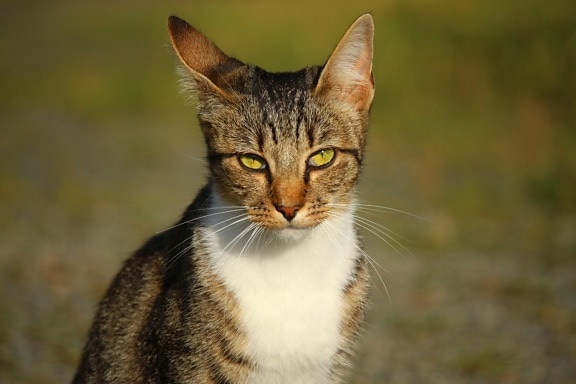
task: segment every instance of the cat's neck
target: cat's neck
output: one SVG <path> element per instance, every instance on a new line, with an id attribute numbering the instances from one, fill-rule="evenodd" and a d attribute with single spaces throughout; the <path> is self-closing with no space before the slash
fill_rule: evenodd
<path id="1" fill-rule="evenodd" d="M 240 308 L 241 320 L 249 341 L 247 348 L 249 355 L 258 357 L 259 365 L 264 371 L 255 374 L 251 382 L 264 383 L 267 377 L 290 377 L 290 370 L 301 371 L 309 382 L 320 382 L 326 373 L 328 364 L 341 346 L 340 330 L 343 313 L 343 291 L 353 278 L 359 247 L 353 224 L 354 207 L 350 206 L 345 212 L 331 217 L 321 224 L 302 233 L 297 240 L 285 240 L 266 233 L 250 233 L 248 220 L 221 230 L 227 224 L 217 224 L 218 220 L 225 220 L 230 224 L 242 219 L 240 211 L 230 208 L 228 213 L 206 217 L 204 231 L 207 238 L 210 258 L 214 270 L 237 300 Z M 225 211 L 222 200 L 217 196 L 212 201 L 211 212 Z M 239 239 L 236 245 L 230 245 L 229 239 Z"/>

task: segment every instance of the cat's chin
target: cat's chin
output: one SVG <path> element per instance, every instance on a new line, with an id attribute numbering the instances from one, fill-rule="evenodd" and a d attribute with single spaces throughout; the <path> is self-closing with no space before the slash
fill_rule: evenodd
<path id="1" fill-rule="evenodd" d="M 272 232 L 278 239 L 284 241 L 288 242 L 297 241 L 302 239 L 310 233 L 310 228 L 306 228 L 300 229 L 301 228 L 286 227 L 288 228 L 279 229 Z"/>

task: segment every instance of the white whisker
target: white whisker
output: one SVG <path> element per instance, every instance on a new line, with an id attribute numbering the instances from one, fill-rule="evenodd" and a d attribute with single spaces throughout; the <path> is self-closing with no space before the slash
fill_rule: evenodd
<path id="1" fill-rule="evenodd" d="M 230 221 L 232 221 L 233 222 L 229 223 L 223 227 L 219 228 L 214 231 L 214 235 L 229 228 L 239 223 L 249 220 L 249 218 L 244 214 L 240 215 L 238 215 L 227 219 L 217 223 L 213 226 L 215 229 L 217 225 L 220 225 Z"/>
<path id="2" fill-rule="evenodd" d="M 354 215 L 356 219 L 360 219 L 371 224 L 372 225 L 377 228 L 378 228 L 379 233 L 381 231 L 385 233 L 387 237 L 388 237 L 395 241 L 396 243 L 409 252 L 409 251 L 400 244 L 397 240 L 392 238 L 392 236 L 395 236 L 409 242 L 413 242 L 412 241 L 396 232 L 385 226 L 375 221 L 368 219 L 357 214 L 356 214 Z"/>
<path id="3" fill-rule="evenodd" d="M 181 256 L 191 250 L 193 246 L 190 244 L 183 249 L 175 255 L 171 257 L 167 261 L 166 266 L 166 270 L 170 269 L 176 262 L 180 256 Z M 176 248 L 182 244 L 186 242 L 191 242 L 191 238 L 187 238 L 187 239 L 183 241 L 176 246 L 171 249 L 170 251 L 174 250 Z"/>
<path id="4" fill-rule="evenodd" d="M 180 223 L 158 233 L 161 233 L 183 225 L 198 221 L 198 220 L 218 215 L 231 213 L 245 210 L 245 207 L 225 207 L 232 209 L 227 209 L 220 212 L 217 212 L 200 216 L 190 220 Z M 227 223 L 230 223 L 222 227 L 217 229 L 214 233 L 217 233 L 244 221 L 248 220 L 246 213 L 241 213 L 243 214 L 233 216 L 225 219 L 213 225 L 215 227 Z M 166 268 L 169 269 L 177 260 L 181 256 L 192 249 L 192 244 L 190 244 L 173 256 L 168 260 Z M 167 252 L 170 253 L 185 243 L 191 241 L 191 238 L 187 238 L 177 244 Z M 198 209 L 193 211 L 204 211 L 217 209 L 221 210 L 224 209 L 220 207 L 218 208 L 212 208 Z M 228 222 L 233 221 L 232 223 Z"/>
<path id="5" fill-rule="evenodd" d="M 396 247 L 400 248 L 412 256 L 412 252 L 396 239 L 388 233 L 386 233 L 387 228 L 379 224 L 367 219 L 361 217 L 355 216 L 356 225 L 370 232 L 375 236 L 384 242 L 394 250 L 397 254 L 402 255 L 402 252 Z M 395 232 L 389 231 L 393 234 Z"/>
<path id="6" fill-rule="evenodd" d="M 230 241 L 222 250 L 222 252 L 225 252 L 232 248 L 236 246 L 239 241 L 247 234 L 252 231 L 252 229 L 257 225 L 253 223 L 251 223 L 245 228 Z M 245 218 L 240 221 L 248 220 L 248 218 Z"/>
<path id="7" fill-rule="evenodd" d="M 245 207 L 236 206 L 226 207 L 227 208 L 232 208 L 234 209 L 229 209 L 209 214 L 196 217 L 190 220 L 185 221 L 172 226 L 157 232 L 157 234 L 165 232 L 178 227 L 184 225 L 203 219 L 209 217 L 219 215 L 245 210 Z M 224 208 L 219 207 L 217 208 L 208 208 L 196 209 L 192 211 L 194 212 L 204 211 L 208 210 L 222 209 Z"/>
<path id="8" fill-rule="evenodd" d="M 369 212 L 384 212 L 402 214 L 415 218 L 420 220 L 429 221 L 429 220 L 421 216 L 416 215 L 406 211 L 385 206 L 380 205 L 368 204 L 354 203 L 358 210 Z M 351 204 L 328 203 L 327 206 L 334 207 L 349 207 Z"/>
<path id="9" fill-rule="evenodd" d="M 260 242 L 265 233 L 269 231 L 264 227 L 259 226 L 258 229 L 258 236 L 256 240 L 255 250 L 256 249 L 260 249 Z M 265 248 L 269 243 L 270 239 L 268 239 L 264 246 Z"/>
<path id="10" fill-rule="evenodd" d="M 387 213 L 402 214 L 422 220 L 429 221 L 424 218 L 405 211 L 385 206 L 369 204 L 345 204 L 332 203 L 326 205 L 336 209 L 330 212 L 330 216 L 337 217 L 342 217 L 344 214 L 341 209 L 347 210 L 353 205 L 355 206 L 356 210 L 353 215 L 355 224 L 359 229 L 363 229 L 383 242 L 398 254 L 402 255 L 405 253 L 412 254 L 410 250 L 401 243 L 397 238 L 406 239 L 390 229 L 376 221 L 360 216 L 359 212 L 367 214 L 375 215 L 379 213 Z M 389 291 L 379 271 L 389 272 L 384 268 L 361 247 L 357 244 L 356 249 L 365 257 L 377 276 L 384 289 L 389 300 L 391 301 Z"/>
<path id="11" fill-rule="evenodd" d="M 426 221 L 430 221 L 424 217 L 405 211 L 385 206 L 368 204 L 357 204 L 357 208 L 360 210 L 370 212 L 384 212 L 401 214 L 405 215 L 421 220 Z"/>
<path id="12" fill-rule="evenodd" d="M 389 273 L 389 271 L 381 265 L 373 258 L 368 255 L 361 247 L 357 246 L 357 248 L 377 266 L 381 269 L 387 273 Z M 396 249 L 390 245 L 387 241 L 383 239 L 378 236 L 381 239 L 388 245 L 391 246 L 396 252 Z M 355 214 L 354 216 L 356 220 L 358 218 Z M 338 216 L 338 214 L 333 214 L 333 216 Z"/>
<path id="13" fill-rule="evenodd" d="M 240 258 L 250 246 L 253 242 L 260 232 L 262 232 L 262 228 L 256 225 L 256 224 L 252 224 L 248 227 L 251 228 L 250 235 L 246 242 L 242 248 L 239 255 L 240 255 Z"/>
<path id="14" fill-rule="evenodd" d="M 389 301 L 391 301 L 391 297 L 388 288 L 377 267 L 381 269 L 385 272 L 390 273 L 378 263 L 369 255 L 366 252 L 354 239 L 350 239 L 347 234 L 340 230 L 334 225 L 329 221 L 325 221 L 324 223 L 332 228 L 330 229 L 337 231 L 340 238 L 342 238 L 346 241 L 353 242 L 356 249 L 362 256 L 364 256 L 376 274 L 385 291 Z M 336 238 L 332 235 L 331 231 L 325 230 L 327 235 L 334 243 L 339 244 L 340 240 Z M 335 216 L 341 216 L 337 213 L 332 215 Z"/>

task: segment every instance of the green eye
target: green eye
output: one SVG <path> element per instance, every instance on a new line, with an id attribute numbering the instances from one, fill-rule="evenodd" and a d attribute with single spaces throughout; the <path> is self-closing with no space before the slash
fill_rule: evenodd
<path id="1" fill-rule="evenodd" d="M 243 166 L 244 166 L 249 169 L 254 170 L 262 170 L 266 168 L 267 166 L 266 161 L 261 157 L 257 155 L 253 154 L 243 154 L 239 156 L 239 160 Z"/>
<path id="2" fill-rule="evenodd" d="M 323 149 L 313 154 L 308 160 L 308 164 L 313 167 L 320 167 L 325 166 L 331 163 L 335 156 L 335 149 Z"/>

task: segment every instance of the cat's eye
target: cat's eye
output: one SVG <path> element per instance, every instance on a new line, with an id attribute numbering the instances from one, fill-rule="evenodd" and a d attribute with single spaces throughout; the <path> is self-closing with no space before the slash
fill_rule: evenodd
<path id="1" fill-rule="evenodd" d="M 267 166 L 267 164 L 265 160 L 261 157 L 257 155 L 253 154 L 242 154 L 240 155 L 239 156 L 239 160 L 242 165 L 249 169 L 254 170 L 264 170 Z"/>
<path id="2" fill-rule="evenodd" d="M 308 161 L 308 165 L 314 167 L 321 167 L 329 165 L 333 161 L 335 157 L 335 149 L 323 149 L 311 155 Z"/>

